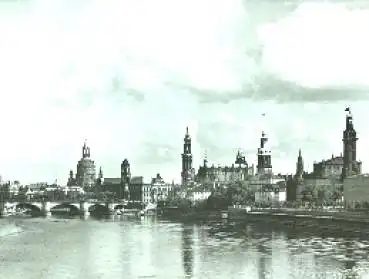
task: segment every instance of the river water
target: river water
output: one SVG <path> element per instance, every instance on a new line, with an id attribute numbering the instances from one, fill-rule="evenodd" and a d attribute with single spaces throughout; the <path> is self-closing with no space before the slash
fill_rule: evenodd
<path id="1" fill-rule="evenodd" d="M 146 217 L 141 219 L 122 217 L 100 220 L 90 218 L 86 220 L 76 219 L 49 218 L 11 219 L 0 219 L 0 278 L 23 279 L 44 278 L 63 279 L 70 278 L 87 279 L 102 278 L 114 279 L 123 278 L 127 279 L 134 278 L 243 278 L 252 279 L 273 278 L 277 279 L 292 278 L 300 279 L 321 278 L 369 278 L 369 239 L 347 238 L 337 235 L 314 235 L 314 233 L 297 233 L 293 231 L 275 231 L 271 228 L 248 224 L 238 224 L 225 221 L 221 222 L 196 224 L 192 223 L 184 224 L 158 220 L 154 217 Z"/>

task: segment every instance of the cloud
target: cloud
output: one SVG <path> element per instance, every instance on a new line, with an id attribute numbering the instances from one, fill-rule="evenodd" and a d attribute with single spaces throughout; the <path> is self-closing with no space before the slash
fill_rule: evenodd
<path id="1" fill-rule="evenodd" d="M 200 54 L 196 55 L 196 63 L 192 63 L 192 71 L 182 68 L 185 64 L 178 63 L 174 77 L 166 85 L 176 90 L 187 91 L 196 96 L 200 102 L 207 103 L 221 102 L 226 103 L 242 99 L 261 100 L 272 100 L 280 103 L 299 102 L 320 102 L 344 100 L 367 100 L 369 87 L 366 67 L 369 63 L 368 47 L 369 41 L 365 39 L 369 29 L 369 6 L 358 10 L 343 4 L 309 2 L 293 7 L 284 8 L 284 12 L 279 14 L 278 18 L 274 17 L 271 12 L 276 7 L 276 3 L 267 2 L 263 7 L 264 20 L 255 25 L 250 23 L 256 20 L 255 16 L 251 12 L 255 7 L 245 3 L 244 13 L 239 13 L 238 22 L 246 27 L 231 30 L 240 40 L 227 40 L 229 53 L 223 57 L 225 49 L 215 49 L 217 53 L 204 54 L 211 60 L 201 60 Z M 211 41 L 214 46 L 216 41 Z"/>
<path id="2" fill-rule="evenodd" d="M 128 158 L 139 175 L 151 176 L 159 170 L 165 178 L 179 180 L 182 143 L 185 127 L 189 126 L 193 141 L 194 165 L 201 164 L 203 151 L 209 148 L 209 156 L 215 163 L 227 164 L 233 162 L 236 150 L 240 147 L 247 150 L 249 161 L 254 161 L 262 126 L 259 115 L 264 112 L 270 115 L 267 130 L 271 137 L 271 145 L 276 151 L 276 164 L 280 170 L 294 168 L 294 152 L 303 145 L 312 146 L 306 153 L 311 157 L 322 154 L 324 148 L 341 150 L 341 141 L 332 147 L 321 138 L 309 145 L 309 139 L 316 138 L 317 129 L 320 136 L 341 137 L 341 123 L 335 120 L 350 100 L 367 100 L 367 43 L 364 38 L 368 27 L 366 12 L 335 4 L 307 4 L 285 5 L 277 1 L 264 1 L 262 6 L 250 1 L 186 0 L 170 1 L 127 0 L 87 1 L 32 1 L 0 2 L 0 77 L 0 116 L 3 120 L 0 150 L 0 171 L 7 177 L 16 177 L 21 180 L 37 180 L 41 177 L 63 181 L 80 156 L 81 143 L 87 138 L 97 165 L 103 165 L 106 176 L 117 176 L 122 159 Z M 333 103 L 338 100 L 345 100 L 330 111 L 321 107 L 313 113 L 303 106 L 306 102 Z M 311 120 L 332 127 L 326 131 Z M 291 125 L 291 112 L 300 120 Z M 319 117 L 323 112 L 331 119 L 322 121 Z M 358 114 L 364 115 L 365 109 L 358 105 Z M 31 169 L 30 165 L 36 166 L 29 173 L 19 169 Z"/>
<path id="3" fill-rule="evenodd" d="M 307 88 L 338 88 L 342 86 L 348 88 L 368 89 L 367 66 L 369 62 L 369 55 L 367 51 L 369 44 L 365 34 L 369 32 L 369 9 L 358 10 L 350 9 L 344 4 L 323 3 L 303 3 L 292 13 L 286 17 L 272 23 L 266 24 L 259 28 L 259 34 L 263 47 L 263 55 L 262 62 L 265 69 L 281 79 L 294 83 Z"/>

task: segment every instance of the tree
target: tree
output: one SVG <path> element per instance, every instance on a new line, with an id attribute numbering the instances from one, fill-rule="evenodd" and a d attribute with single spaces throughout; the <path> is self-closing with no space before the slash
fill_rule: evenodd
<path id="1" fill-rule="evenodd" d="M 367 201 L 365 201 L 364 203 L 363 201 L 362 208 L 367 209 L 369 209 L 369 202 Z"/>
<path id="2" fill-rule="evenodd" d="M 255 200 L 255 192 L 251 190 L 249 186 L 245 183 L 242 181 L 238 181 L 230 183 L 227 186 L 225 195 L 229 201 L 230 204 L 246 204 L 253 203 Z"/>
<path id="3" fill-rule="evenodd" d="M 342 192 L 338 191 L 334 191 L 332 195 L 332 198 L 334 202 L 341 202 L 342 198 Z"/>
<path id="4" fill-rule="evenodd" d="M 212 209 L 224 209 L 228 208 L 228 206 L 232 204 L 231 202 L 226 196 L 219 193 L 212 193 L 207 200 L 207 208 Z"/>

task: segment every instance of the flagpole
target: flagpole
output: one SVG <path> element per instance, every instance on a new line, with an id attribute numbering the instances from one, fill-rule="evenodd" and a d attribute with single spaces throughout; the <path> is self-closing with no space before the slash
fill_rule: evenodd
<path id="1" fill-rule="evenodd" d="M 262 119 L 261 124 L 261 132 L 262 134 L 265 133 L 265 126 L 266 118 L 265 120 L 266 116 L 266 113 L 262 113 L 261 115 Z"/>

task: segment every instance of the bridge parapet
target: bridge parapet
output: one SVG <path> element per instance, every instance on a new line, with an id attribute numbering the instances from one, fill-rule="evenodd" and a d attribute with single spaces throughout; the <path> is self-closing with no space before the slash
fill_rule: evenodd
<path id="1" fill-rule="evenodd" d="M 88 215 L 92 207 L 99 205 L 107 208 L 110 213 L 114 211 L 119 205 L 123 207 L 128 203 L 125 201 L 121 201 L 117 202 L 109 201 L 103 200 L 105 201 L 89 200 L 64 200 L 62 201 L 9 201 L 4 203 L 5 209 L 9 209 L 14 208 L 14 209 L 20 206 L 26 206 L 36 208 L 43 214 L 49 214 L 52 210 L 54 208 L 59 206 L 64 205 L 72 206 L 78 209 L 81 214 Z"/>

